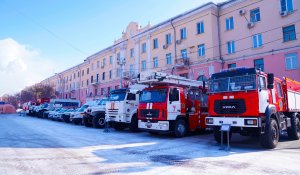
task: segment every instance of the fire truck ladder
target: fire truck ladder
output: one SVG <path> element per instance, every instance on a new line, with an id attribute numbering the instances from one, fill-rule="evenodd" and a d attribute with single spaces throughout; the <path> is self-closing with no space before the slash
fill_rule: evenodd
<path id="1" fill-rule="evenodd" d="M 197 88 L 205 86 L 205 83 L 201 81 L 194 80 L 188 79 L 184 77 L 173 75 L 168 74 L 163 72 L 156 72 L 154 73 L 142 80 L 140 80 L 139 79 L 138 84 L 157 85 L 173 85 L 180 86 Z"/>

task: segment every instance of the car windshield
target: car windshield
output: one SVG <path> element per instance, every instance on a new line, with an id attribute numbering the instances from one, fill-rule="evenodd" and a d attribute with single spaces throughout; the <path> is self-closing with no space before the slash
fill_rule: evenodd
<path id="1" fill-rule="evenodd" d="M 77 111 L 80 112 L 84 112 L 84 110 L 90 105 L 84 105 Z"/>
<path id="2" fill-rule="evenodd" d="M 167 94 L 167 89 L 158 89 L 154 90 L 143 90 L 141 96 L 140 102 L 145 103 L 160 102 L 164 102 L 166 100 Z"/>
<path id="3" fill-rule="evenodd" d="M 108 100 L 109 99 L 103 99 L 99 101 L 98 104 L 99 105 L 105 105 Z"/>
<path id="4" fill-rule="evenodd" d="M 113 92 L 110 94 L 109 101 L 123 101 L 125 99 L 126 93 L 127 92 Z"/>
<path id="5" fill-rule="evenodd" d="M 256 90 L 257 84 L 256 79 L 256 75 L 254 74 L 250 75 L 245 75 L 241 76 L 227 77 L 223 78 L 215 79 L 210 80 L 209 84 L 209 88 L 210 92 L 222 92 L 241 91 L 252 90 Z"/>

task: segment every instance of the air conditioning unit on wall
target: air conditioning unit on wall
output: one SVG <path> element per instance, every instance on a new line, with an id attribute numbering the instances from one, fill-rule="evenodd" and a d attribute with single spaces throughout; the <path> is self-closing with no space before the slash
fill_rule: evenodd
<path id="1" fill-rule="evenodd" d="M 250 29 L 254 27 L 255 25 L 255 23 L 253 22 L 249 22 L 247 25 L 248 28 Z"/>
<path id="2" fill-rule="evenodd" d="M 168 47 L 167 43 L 166 45 L 163 45 L 163 49 L 167 49 Z"/>
<path id="3" fill-rule="evenodd" d="M 246 10 L 242 9 L 239 11 L 240 16 L 241 15 L 242 16 L 246 14 Z"/>
<path id="4" fill-rule="evenodd" d="M 176 44 L 181 44 L 182 40 L 176 40 Z"/>
<path id="5" fill-rule="evenodd" d="M 280 14 L 283 18 L 284 17 L 288 15 L 288 11 L 281 11 Z"/>

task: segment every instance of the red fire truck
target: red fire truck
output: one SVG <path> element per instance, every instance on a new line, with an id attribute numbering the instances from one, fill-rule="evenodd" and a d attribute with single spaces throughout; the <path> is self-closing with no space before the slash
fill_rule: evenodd
<path id="1" fill-rule="evenodd" d="M 291 139 L 299 139 L 300 135 L 300 83 L 287 78 L 280 79 L 273 76 L 273 74 L 267 74 L 254 68 L 237 68 L 213 74 L 209 82 L 209 100 L 208 104 L 209 108 L 209 117 L 206 118 L 206 125 L 214 127 L 214 137 L 217 142 L 221 141 L 220 127 L 223 125 L 230 125 L 231 131 L 229 132 L 229 139 L 233 131 L 245 136 L 250 135 L 260 136 L 260 141 L 262 146 L 269 149 L 275 148 L 278 142 L 280 134 L 286 131 L 288 135 Z M 226 141 L 227 135 L 224 133 L 224 140 Z"/>
<path id="2" fill-rule="evenodd" d="M 182 77 L 168 74 L 160 72 L 156 72 L 147 77 L 137 82 L 140 84 L 147 84 L 150 86 L 142 91 L 138 108 L 138 125 L 139 129 L 148 131 L 152 134 L 171 132 L 177 137 L 183 137 L 190 131 L 194 131 L 197 129 L 206 129 L 205 118 L 208 114 L 207 107 L 207 96 L 205 88 L 205 84 L 200 81 L 192 80 Z"/>

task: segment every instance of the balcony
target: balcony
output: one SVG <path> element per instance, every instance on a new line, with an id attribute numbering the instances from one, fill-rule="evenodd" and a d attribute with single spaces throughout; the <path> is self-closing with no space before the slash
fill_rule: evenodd
<path id="1" fill-rule="evenodd" d="M 137 78 L 137 74 L 135 72 L 131 71 L 124 71 L 122 75 L 123 75 L 123 79 L 132 79 Z"/>
<path id="2" fill-rule="evenodd" d="M 94 86 L 98 86 L 96 85 L 100 84 L 99 80 L 94 80 L 96 81 L 92 81 L 91 84 Z"/>
<path id="3" fill-rule="evenodd" d="M 185 57 L 180 58 L 176 59 L 175 67 L 179 69 L 188 69 L 188 68 L 190 64 L 189 58 Z"/>

